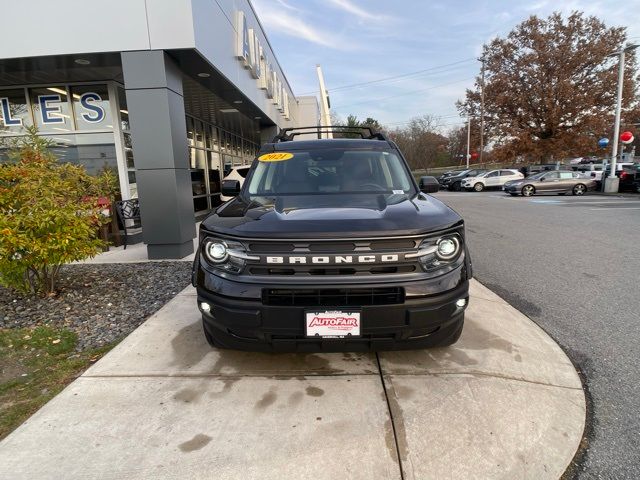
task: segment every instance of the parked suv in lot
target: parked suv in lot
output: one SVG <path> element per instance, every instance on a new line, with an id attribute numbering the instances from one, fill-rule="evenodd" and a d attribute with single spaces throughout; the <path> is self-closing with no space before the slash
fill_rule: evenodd
<path id="1" fill-rule="evenodd" d="M 202 315 L 205 335 L 211 346 L 264 351 L 342 351 L 408 349 L 449 345 L 458 339 L 462 331 L 472 265 L 465 244 L 464 222 L 460 216 L 440 201 L 421 192 L 396 144 L 364 127 L 360 139 L 307 140 L 292 141 L 297 134 L 308 129 L 286 129 L 259 152 L 242 187 L 226 184 L 224 194 L 238 196 L 214 210 L 201 224 L 192 280 L 197 290 L 197 301 Z M 424 191 L 437 191 L 436 178 L 425 177 L 419 182 Z"/>
<path id="2" fill-rule="evenodd" d="M 521 179 L 525 176 L 516 169 L 503 169 L 499 170 L 494 170 L 487 172 L 475 177 L 468 177 L 463 181 L 462 186 L 468 191 L 474 191 L 479 192 L 488 188 L 501 188 L 508 181 Z"/>
<path id="3" fill-rule="evenodd" d="M 463 170 L 454 174 L 441 179 L 439 179 L 440 186 L 449 190 L 456 191 L 460 191 L 462 188 L 462 183 L 466 178 L 475 177 L 486 172 L 486 169 L 470 169 L 468 170 Z"/>

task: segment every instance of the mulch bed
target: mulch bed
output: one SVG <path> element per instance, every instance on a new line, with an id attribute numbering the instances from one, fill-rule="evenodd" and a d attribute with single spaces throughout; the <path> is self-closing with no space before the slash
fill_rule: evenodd
<path id="1" fill-rule="evenodd" d="M 66 328 L 78 333 L 77 351 L 99 347 L 123 338 L 183 289 L 190 283 L 191 262 L 148 262 L 147 263 L 66 265 L 61 271 L 58 296 L 44 297 L 22 294 L 0 287 L 0 328 L 18 328 L 45 325 L 58 328 Z"/>

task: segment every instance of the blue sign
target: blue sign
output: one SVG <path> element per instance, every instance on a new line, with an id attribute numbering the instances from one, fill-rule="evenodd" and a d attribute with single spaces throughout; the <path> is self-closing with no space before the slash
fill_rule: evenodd
<path id="1" fill-rule="evenodd" d="M 5 126 L 9 127 L 10 126 L 22 126 L 22 118 L 13 118 L 11 114 L 9 100 L 7 97 L 0 98 L 3 119 Z"/>
<path id="2" fill-rule="evenodd" d="M 609 143 L 609 139 L 605 137 L 602 137 L 598 142 L 599 147 L 604 148 L 606 148 L 607 147 Z"/>
<path id="3" fill-rule="evenodd" d="M 80 98 L 80 103 L 84 109 L 85 109 L 92 113 L 82 113 L 81 116 L 86 122 L 93 123 L 99 123 L 104 119 L 105 115 L 104 109 L 100 106 L 95 104 L 94 102 L 101 102 L 102 100 L 99 94 L 92 92 L 87 92 L 82 94 Z"/>
<path id="4" fill-rule="evenodd" d="M 64 123 L 65 121 L 61 114 L 61 109 L 59 105 L 55 106 L 50 105 L 50 102 L 54 102 L 61 103 L 61 96 L 57 94 L 50 94 L 48 95 L 42 95 L 38 96 L 38 100 L 40 108 L 42 121 L 43 124 L 55 124 Z"/>

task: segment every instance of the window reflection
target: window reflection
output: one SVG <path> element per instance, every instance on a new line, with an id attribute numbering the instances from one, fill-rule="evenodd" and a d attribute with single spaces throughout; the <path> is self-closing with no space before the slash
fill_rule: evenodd
<path id="1" fill-rule="evenodd" d="M 24 132 L 24 127 L 32 125 L 32 123 L 24 89 L 13 89 L 11 90 L 0 90 L 0 132 L 5 133 L 10 133 L 15 134 Z"/>
<path id="2" fill-rule="evenodd" d="M 30 89 L 29 94 L 36 124 L 39 131 L 52 133 L 61 132 L 67 132 L 73 130 L 73 122 L 71 115 L 67 92 L 65 86 L 34 88 Z"/>

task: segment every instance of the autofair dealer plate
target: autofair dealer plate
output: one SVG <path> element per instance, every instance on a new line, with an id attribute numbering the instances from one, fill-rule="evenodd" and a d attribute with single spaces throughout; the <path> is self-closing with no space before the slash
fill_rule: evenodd
<path id="1" fill-rule="evenodd" d="M 361 312 L 357 311 L 315 311 L 313 312 L 307 311 L 305 324 L 306 326 L 306 335 L 309 337 L 319 336 L 325 338 L 341 338 L 359 336 L 361 327 Z"/>

